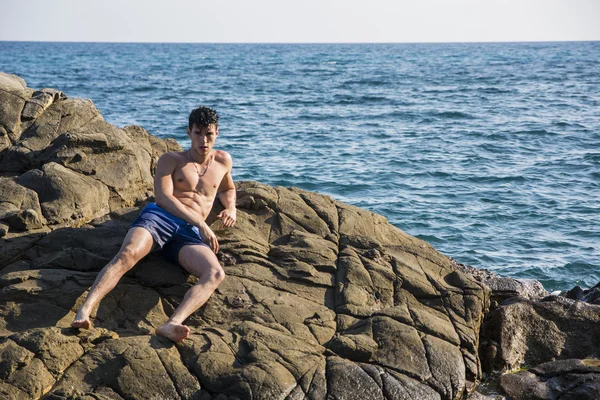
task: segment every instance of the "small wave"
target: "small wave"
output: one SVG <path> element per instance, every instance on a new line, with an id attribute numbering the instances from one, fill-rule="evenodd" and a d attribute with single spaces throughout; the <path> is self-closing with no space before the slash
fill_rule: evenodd
<path id="1" fill-rule="evenodd" d="M 435 245 L 440 244 L 445 242 L 445 240 L 436 236 L 432 235 L 422 234 L 418 234 L 414 236 L 429 243 Z"/>
<path id="2" fill-rule="evenodd" d="M 513 90 L 501 89 L 494 87 L 481 87 L 476 89 L 477 92 L 481 92 L 489 94 L 506 94 L 515 92 Z"/>
<path id="3" fill-rule="evenodd" d="M 167 94 L 165 95 L 164 95 L 157 100 L 161 101 L 178 100 L 180 98 L 174 95 Z"/>
<path id="4" fill-rule="evenodd" d="M 341 86 L 343 87 L 348 86 L 362 85 L 371 86 L 383 86 L 388 84 L 390 83 L 386 80 L 372 79 L 360 79 L 356 80 L 350 80 L 343 82 Z"/>
<path id="5" fill-rule="evenodd" d="M 596 162 L 600 162 L 600 153 L 587 153 L 583 156 L 583 160 L 586 161 Z"/>
<path id="6" fill-rule="evenodd" d="M 516 175 L 512 176 L 475 176 L 467 178 L 467 180 L 476 183 L 505 183 L 509 182 L 512 183 L 516 182 L 521 183 L 529 181 L 526 177 L 520 175 Z"/>
<path id="7" fill-rule="evenodd" d="M 341 116 L 333 114 L 302 114 L 297 116 L 288 118 L 289 121 L 289 119 L 293 120 L 314 121 L 330 121 L 343 119 Z"/>
<path id="8" fill-rule="evenodd" d="M 515 134 L 526 135 L 546 136 L 547 135 L 551 136 L 558 135 L 554 132 L 553 132 L 543 129 L 535 129 L 531 130 L 521 130 L 514 132 Z"/>
<path id="9" fill-rule="evenodd" d="M 481 136 L 485 138 L 486 140 L 499 141 L 503 141 L 507 139 L 509 132 L 500 132 L 490 131 L 492 132 L 480 133 L 474 132 L 474 136 Z"/>
<path id="10" fill-rule="evenodd" d="M 153 86 L 140 86 L 142 87 L 137 87 L 133 88 L 133 92 L 140 93 L 147 92 L 151 92 L 157 90 L 157 88 Z"/>
<path id="11" fill-rule="evenodd" d="M 385 113 L 377 115 L 375 119 L 382 118 L 391 118 L 403 120 L 408 121 L 413 121 L 420 117 L 420 115 L 412 112 L 397 111 L 393 111 L 391 112 Z"/>
<path id="12" fill-rule="evenodd" d="M 587 238 L 595 238 L 599 236 L 599 235 L 598 231 L 585 230 L 583 229 L 579 229 L 572 232 L 570 233 L 574 236 L 582 237 Z"/>
<path id="13" fill-rule="evenodd" d="M 553 240 L 544 240 L 539 242 L 544 247 L 553 249 L 558 248 L 575 248 L 580 247 L 576 244 L 565 241 Z"/>
<path id="14" fill-rule="evenodd" d="M 201 65 L 194 67 L 194 71 L 196 72 L 201 71 L 210 71 L 217 70 L 218 68 L 217 66 L 209 64 L 210 65 Z"/>
<path id="15" fill-rule="evenodd" d="M 332 96 L 337 104 L 345 105 L 352 104 L 364 105 L 375 104 L 395 104 L 393 100 L 389 98 L 380 96 L 367 95 L 361 96 L 339 95 Z"/>
<path id="16" fill-rule="evenodd" d="M 586 127 L 585 126 L 578 123 L 570 123 L 562 121 L 558 121 L 560 122 L 554 122 L 553 125 L 559 127 L 577 128 L 581 128 L 586 129 Z"/>
<path id="17" fill-rule="evenodd" d="M 298 106 L 317 106 L 322 104 L 322 102 L 320 101 L 315 100 L 295 99 L 290 99 L 292 100 L 287 100 L 281 103 L 282 105 L 295 107 Z"/>
<path id="18" fill-rule="evenodd" d="M 503 154 L 507 152 L 507 148 L 505 144 L 499 143 L 501 144 L 488 143 L 484 143 L 482 144 L 478 144 L 478 147 L 488 152 L 492 153 L 496 153 Z"/>
<path id="19" fill-rule="evenodd" d="M 598 211 L 597 206 L 596 204 L 593 204 L 589 206 L 580 205 L 576 205 L 571 207 L 568 207 L 568 211 L 572 213 L 578 214 L 597 215 Z"/>
<path id="20" fill-rule="evenodd" d="M 317 74 L 325 76 L 328 76 L 333 75 L 338 73 L 331 69 L 315 68 L 301 68 L 297 70 L 298 73 L 303 74 Z"/>
<path id="21" fill-rule="evenodd" d="M 444 111 L 442 112 L 437 112 L 431 113 L 432 116 L 440 118 L 449 119 L 473 119 L 477 118 L 470 114 L 462 112 L 456 111 Z"/>
<path id="22" fill-rule="evenodd" d="M 466 88 L 450 87 L 424 87 L 420 92 L 420 93 L 431 94 L 442 94 L 449 93 L 462 92 L 470 89 Z"/>
<path id="23" fill-rule="evenodd" d="M 422 174 L 416 174 L 418 177 L 419 175 L 423 176 L 439 178 L 448 178 L 453 176 L 453 174 L 447 172 L 441 171 L 429 171 L 431 172 L 426 172 Z"/>

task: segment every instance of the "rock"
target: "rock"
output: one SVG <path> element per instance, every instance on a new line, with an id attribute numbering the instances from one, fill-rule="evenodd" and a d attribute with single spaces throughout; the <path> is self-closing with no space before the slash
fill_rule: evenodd
<path id="1" fill-rule="evenodd" d="M 45 216 L 50 223 L 57 224 L 74 220 L 83 220 L 87 221 L 109 212 L 109 191 L 107 187 L 93 178 L 73 172 L 59 164 L 51 162 L 43 166 L 42 190 L 40 194 L 41 207 Z"/>
<path id="2" fill-rule="evenodd" d="M 501 305 L 512 301 L 516 298 L 522 299 L 539 300 L 549 295 L 540 282 L 532 279 L 517 279 L 501 276 L 485 269 L 478 269 L 452 260 L 453 266 L 474 279 L 491 290 L 491 298 L 489 310 L 484 323 L 484 329 L 479 351 L 483 371 L 487 376 L 488 380 L 496 381 L 498 369 L 501 371 L 507 369 L 502 357 L 507 357 L 499 355 L 500 347 L 498 340 L 499 330 L 490 319 L 496 309 Z"/>
<path id="3" fill-rule="evenodd" d="M 507 400 L 505 396 L 501 395 L 495 394 L 490 395 L 481 393 L 479 391 L 475 391 L 467 398 L 470 400 Z"/>
<path id="4" fill-rule="evenodd" d="M 0 269 L 12 263 L 21 257 L 22 254 L 30 248 L 37 242 L 43 238 L 45 234 L 49 232 L 49 229 L 40 229 L 29 233 L 25 233 L 20 235 L 8 232 L 9 233 L 0 239 Z"/>
<path id="5" fill-rule="evenodd" d="M 27 101 L 32 97 L 33 91 L 27 87 L 24 80 L 16 76 L 0 72 L 0 152 L 7 148 L 17 141 L 21 133 L 21 113 Z"/>
<path id="6" fill-rule="evenodd" d="M 41 169 L 33 169 L 26 172 L 14 180 L 18 184 L 32 190 L 37 193 L 42 193 L 44 173 Z"/>
<path id="7" fill-rule="evenodd" d="M 490 288 L 492 292 L 490 309 L 492 310 L 496 308 L 506 300 L 515 297 L 519 297 L 532 300 L 540 299 L 549 295 L 540 282 L 533 279 L 517 279 L 509 277 L 504 277 L 485 269 L 479 269 L 460 263 L 453 259 L 453 265 L 458 269 L 471 276 L 476 280 L 484 284 Z"/>
<path id="8" fill-rule="evenodd" d="M 591 288 L 585 290 L 578 286 L 576 286 L 567 292 L 558 293 L 559 295 L 567 298 L 582 301 L 593 304 L 600 305 L 600 283 Z"/>
<path id="9" fill-rule="evenodd" d="M 51 89 L 43 89 L 35 92 L 27 87 L 23 80 L 13 75 L 0 74 L 0 217 L 12 232 L 29 231 L 45 227 L 56 228 L 65 224 L 80 225 L 111 211 L 141 203 L 153 193 L 153 171 L 159 156 L 165 151 L 181 150 L 180 146 L 173 140 L 161 140 L 150 135 L 140 127 L 117 128 L 105 122 L 91 101 L 82 99 L 69 99 L 61 92 Z"/>
<path id="10" fill-rule="evenodd" d="M 21 114 L 21 120 L 26 121 L 33 120 L 39 117 L 54 101 L 61 100 L 65 100 L 66 96 L 61 92 L 51 89 L 43 89 L 43 90 L 34 92 L 31 98 L 26 103 Z"/>
<path id="11" fill-rule="evenodd" d="M 549 297 L 541 301 L 535 301 L 517 298 L 507 302 L 491 313 L 489 324 L 486 324 L 484 335 L 497 343 L 497 354 L 492 362 L 494 369 L 508 371 L 517 369 L 523 365 L 535 365 L 557 359 L 580 358 L 600 358 L 600 306 L 558 297 Z"/>
<path id="12" fill-rule="evenodd" d="M 40 345 L 25 347 L 37 355 L 55 381 L 44 394 L 48 398 L 96 397 L 98 388 L 112 387 L 125 398 L 140 398 L 144 386 L 166 398 L 207 398 L 220 394 L 242 398 L 273 398 L 309 394 L 309 398 L 380 398 L 460 399 L 480 376 L 477 352 L 480 325 L 489 297 L 489 290 L 452 268 L 450 261 L 425 244 L 387 224 L 380 216 L 339 203 L 327 197 L 295 189 L 273 188 L 257 183 L 238 183 L 238 222 L 234 228 L 217 231 L 227 277 L 206 305 L 186 321 L 192 331 L 189 339 L 176 345 L 148 336 L 172 312 L 195 279 L 155 255 L 144 260 L 105 298 L 93 316 L 93 325 L 114 332 L 119 337 L 93 343 L 67 328 L 99 269 L 116 253 L 135 212 L 113 214 L 94 225 L 57 229 L 38 241 L 16 262 L 0 270 L 0 315 L 5 323 L 0 326 L 0 336 L 22 344 L 24 335 L 39 337 Z M 65 359 L 59 368 L 48 364 L 49 357 L 40 355 L 40 346 L 49 339 L 90 347 L 83 356 Z M 321 218 L 336 211 L 354 214 L 355 223 L 334 225 Z M 364 237 L 352 227 L 357 223 L 374 226 L 371 237 Z M 55 325 L 60 328 L 42 336 L 40 329 Z M 311 197 L 314 210 L 302 199 Z M 66 366 L 61 377 L 52 375 Z M 30 397 L 33 388 L 25 388 Z"/>
<path id="13" fill-rule="evenodd" d="M 2 237 L 6 236 L 9 230 L 9 226 L 8 225 L 1 222 L 0 223 L 0 237 Z"/>
<path id="14" fill-rule="evenodd" d="M 155 328 L 166 321 L 196 279 L 153 253 L 127 274 L 92 314 L 93 330 L 82 332 L 68 327 L 98 272 L 116 253 L 151 186 L 152 168 L 162 151 L 178 149 L 172 142 L 155 139 L 139 128 L 118 129 L 107 124 L 89 101 L 54 97 L 52 103 L 40 94 L 25 114 L 28 126 L 0 156 L 6 186 L 22 193 L 28 204 L 0 199 L 11 213 L 38 208 L 46 221 L 43 231 L 10 232 L 0 245 L 0 393 L 9 398 L 84 399 L 248 399 L 365 399 L 417 398 L 422 399 L 463 399 L 482 376 L 478 353 L 481 324 L 490 302 L 490 289 L 463 272 L 430 245 L 390 225 L 384 217 L 315 193 L 249 182 L 238 182 L 238 223 L 232 228 L 219 228 L 214 216 L 221 206 L 217 201 L 209 220 L 220 241 L 220 258 L 227 277 L 207 303 L 186 321 L 191 330 L 190 337 L 177 345 L 152 335 Z M 23 105 L 32 98 L 21 84 L 26 93 L 15 124 L 23 127 Z M 46 108 L 33 106 L 39 100 Z"/>
<path id="15" fill-rule="evenodd" d="M 18 212 L 8 214 L 5 219 L 9 224 L 12 228 L 19 230 L 30 230 L 34 229 L 41 228 L 45 222 L 45 218 L 40 213 L 33 209 L 26 209 Z"/>
<path id="16" fill-rule="evenodd" d="M 4 220 L 13 230 L 29 230 L 39 228 L 46 223 L 41 211 L 38 195 L 35 191 L 22 186 L 17 183 L 14 178 L 0 177 L 0 220 Z"/>
<path id="17" fill-rule="evenodd" d="M 556 399 L 579 400 L 594 400 L 600 398 L 600 359 L 567 359 L 565 360 L 547 362 L 530 369 L 503 375 L 501 379 L 501 388 L 515 400 L 552 400 Z"/>

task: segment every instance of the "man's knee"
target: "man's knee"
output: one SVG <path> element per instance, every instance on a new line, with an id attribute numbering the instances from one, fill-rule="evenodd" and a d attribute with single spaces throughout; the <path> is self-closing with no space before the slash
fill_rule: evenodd
<path id="1" fill-rule="evenodd" d="M 220 265 L 216 265 L 218 266 L 214 266 L 210 269 L 208 278 L 211 283 L 217 285 L 219 285 L 224 279 L 226 275 L 223 269 Z"/>
<path id="2" fill-rule="evenodd" d="M 130 247 L 125 247 L 119 251 L 116 257 L 117 261 L 126 269 L 130 269 L 142 258 L 139 251 L 134 249 Z"/>

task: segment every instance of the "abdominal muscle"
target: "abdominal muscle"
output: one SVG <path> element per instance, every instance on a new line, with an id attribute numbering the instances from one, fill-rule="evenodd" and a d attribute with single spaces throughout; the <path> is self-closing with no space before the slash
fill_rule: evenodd
<path id="1" fill-rule="evenodd" d="M 192 192 L 186 192 L 174 191 L 173 195 L 191 212 L 197 216 L 203 221 L 205 221 L 209 214 L 212 208 L 214 197 L 203 196 Z"/>

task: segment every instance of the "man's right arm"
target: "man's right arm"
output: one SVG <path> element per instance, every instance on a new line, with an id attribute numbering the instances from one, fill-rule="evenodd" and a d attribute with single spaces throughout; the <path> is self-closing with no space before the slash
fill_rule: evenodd
<path id="1" fill-rule="evenodd" d="M 155 202 L 159 206 L 175 216 L 184 220 L 194 226 L 199 226 L 205 221 L 199 220 L 197 216 L 190 212 L 173 194 L 173 183 L 172 176 L 177 166 L 177 161 L 173 154 L 165 153 L 159 158 L 156 169 L 154 180 Z"/>

